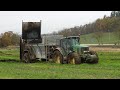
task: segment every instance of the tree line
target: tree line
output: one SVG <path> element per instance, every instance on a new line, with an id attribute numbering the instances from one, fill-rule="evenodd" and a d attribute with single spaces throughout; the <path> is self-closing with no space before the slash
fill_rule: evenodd
<path id="1" fill-rule="evenodd" d="M 115 32 L 116 37 L 118 37 L 120 41 L 120 11 L 112 11 L 110 15 L 111 16 L 108 16 L 104 15 L 103 18 L 99 18 L 95 21 L 84 25 L 76 26 L 71 28 L 67 28 L 59 31 L 58 32 L 54 32 L 51 34 L 56 34 L 66 36 L 75 36 L 80 34 L 83 35 L 87 34 L 94 33 L 93 35 L 93 39 L 94 37 L 98 42 L 100 45 L 101 41 L 100 42 L 102 35 L 103 37 L 103 33 L 108 32 Z"/>
<path id="2" fill-rule="evenodd" d="M 110 16 L 108 16 L 104 15 L 104 17 L 100 19 L 99 17 L 95 22 L 94 20 L 94 22 L 83 25 L 77 26 L 71 28 L 67 28 L 59 31 L 57 32 L 54 31 L 53 34 L 61 34 L 65 36 L 67 35 L 68 36 L 82 34 L 80 35 L 89 34 L 95 32 L 112 32 L 120 28 L 119 25 L 120 27 L 120 11 L 112 11 Z"/>
<path id="3" fill-rule="evenodd" d="M 20 35 L 17 33 L 11 32 L 13 31 L 7 31 L 9 32 L 1 33 L 0 36 L 0 47 L 6 47 L 12 45 L 16 46 L 20 44 L 19 43 Z"/>

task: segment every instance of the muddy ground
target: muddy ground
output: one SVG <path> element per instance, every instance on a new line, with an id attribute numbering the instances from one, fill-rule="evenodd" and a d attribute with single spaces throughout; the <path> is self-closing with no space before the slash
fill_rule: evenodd
<path id="1" fill-rule="evenodd" d="M 120 47 L 118 46 L 89 46 L 90 48 L 90 50 L 96 51 L 100 51 L 103 52 L 101 51 L 106 52 L 120 52 Z"/>

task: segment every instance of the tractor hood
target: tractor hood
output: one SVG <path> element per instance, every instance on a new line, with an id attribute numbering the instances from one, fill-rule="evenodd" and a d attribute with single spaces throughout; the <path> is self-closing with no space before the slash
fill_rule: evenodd
<path id="1" fill-rule="evenodd" d="M 89 50 L 89 47 L 85 45 L 74 45 L 73 47 L 73 51 L 80 53 L 84 53 L 82 52 L 87 51 Z"/>
<path id="2" fill-rule="evenodd" d="M 73 48 L 89 48 L 89 46 L 83 45 L 74 45 Z"/>

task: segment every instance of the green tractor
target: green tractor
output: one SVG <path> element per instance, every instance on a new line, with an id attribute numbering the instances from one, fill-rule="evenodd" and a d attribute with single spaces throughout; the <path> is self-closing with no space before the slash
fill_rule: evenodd
<path id="1" fill-rule="evenodd" d="M 61 64 L 66 63 L 74 64 L 87 63 L 98 63 L 99 58 L 98 57 L 97 53 L 94 51 L 90 51 L 88 46 L 82 45 L 80 45 L 80 36 L 68 36 L 70 37 L 66 37 L 59 40 L 59 44 L 57 46 L 54 50 L 53 52 L 53 56 L 51 57 L 53 57 L 53 61 L 56 63 L 63 63 Z"/>

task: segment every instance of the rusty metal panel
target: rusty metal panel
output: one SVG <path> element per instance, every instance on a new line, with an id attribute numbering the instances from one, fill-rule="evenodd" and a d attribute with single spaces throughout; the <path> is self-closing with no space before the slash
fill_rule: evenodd
<path id="1" fill-rule="evenodd" d="M 22 39 L 41 39 L 41 22 L 22 22 Z"/>
<path id="2" fill-rule="evenodd" d="M 61 38 L 63 38 L 63 35 L 43 35 L 42 38 L 42 43 L 46 45 L 56 45 Z"/>

